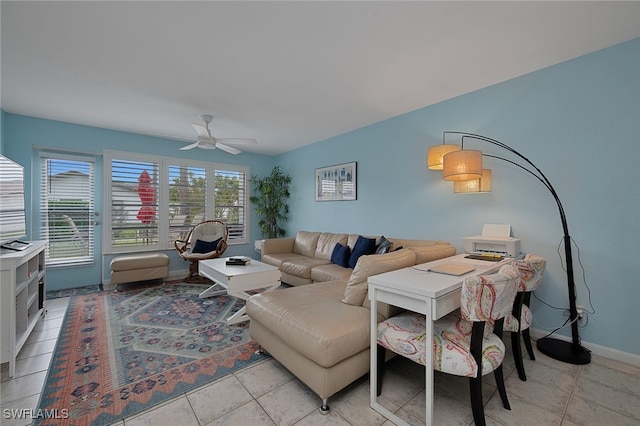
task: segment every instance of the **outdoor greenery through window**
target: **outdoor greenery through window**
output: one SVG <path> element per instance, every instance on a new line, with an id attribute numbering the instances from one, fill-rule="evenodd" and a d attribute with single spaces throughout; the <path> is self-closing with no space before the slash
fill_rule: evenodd
<path id="1" fill-rule="evenodd" d="M 40 217 L 40 239 L 47 239 L 49 243 L 46 250 L 46 261 L 48 266 L 90 264 L 94 262 L 93 222 L 94 204 L 94 168 L 93 162 L 75 159 L 67 156 L 58 156 L 54 159 L 42 155 L 41 160 Z"/>
<path id="2" fill-rule="evenodd" d="M 250 170 L 245 167 L 222 165 L 213 163 L 117 152 L 106 152 L 105 165 L 110 178 L 105 187 L 105 205 L 110 211 L 111 218 L 105 222 L 105 241 L 111 241 L 103 247 L 107 253 L 154 249 L 169 249 L 174 247 L 174 241 L 186 238 L 193 225 L 207 219 L 217 219 L 225 222 L 230 230 L 229 244 L 247 242 L 247 179 Z"/>

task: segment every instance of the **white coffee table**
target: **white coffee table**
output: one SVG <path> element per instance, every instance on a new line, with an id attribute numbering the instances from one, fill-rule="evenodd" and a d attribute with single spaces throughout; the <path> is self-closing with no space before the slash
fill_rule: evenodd
<path id="1" fill-rule="evenodd" d="M 265 289 L 265 291 L 270 291 L 280 286 L 281 274 L 279 268 L 252 259 L 250 264 L 242 266 L 232 265 L 226 265 L 227 258 L 218 258 L 199 261 L 199 275 L 203 276 L 211 280 L 215 283 L 199 295 L 200 298 L 210 297 L 226 293 L 230 295 L 241 299 L 246 300 L 252 295 L 248 291 L 260 289 Z M 231 325 L 248 320 L 250 319 L 246 314 L 246 307 L 243 307 L 227 319 L 227 323 Z"/>

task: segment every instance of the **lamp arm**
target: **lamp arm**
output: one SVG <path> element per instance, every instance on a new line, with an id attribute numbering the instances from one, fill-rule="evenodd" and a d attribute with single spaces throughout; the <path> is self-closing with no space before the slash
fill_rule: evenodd
<path id="1" fill-rule="evenodd" d="M 462 144 L 464 144 L 464 137 L 478 139 L 493 144 L 510 152 L 520 158 L 533 168 L 535 172 L 513 161 L 501 157 L 488 155 L 483 153 L 483 155 L 503 160 L 515 165 L 526 171 L 538 179 L 549 191 L 553 197 L 558 207 L 565 239 L 569 240 L 569 254 L 571 250 L 570 247 L 570 240 L 568 226 L 564 208 L 557 193 L 549 180 L 539 168 L 529 159 L 513 148 L 497 140 L 480 135 L 462 132 L 447 132 L 450 133 L 457 133 L 462 135 Z M 569 265 L 569 255 L 567 255 L 567 271 L 571 270 L 571 275 L 573 275 L 572 265 Z M 565 240 L 565 247 L 567 243 Z"/>
<path id="2" fill-rule="evenodd" d="M 545 180 L 537 174 L 524 166 L 512 160 L 502 157 L 490 154 L 482 153 L 483 156 L 486 157 L 498 159 L 507 162 L 520 168 L 530 174 L 538 180 L 549 190 L 550 190 L 549 186 Z"/>
<path id="3" fill-rule="evenodd" d="M 482 155 L 502 160 L 519 167 L 538 179 L 549 191 L 552 195 L 558 207 L 564 235 L 563 238 L 564 244 L 567 279 L 572 337 L 571 347 L 568 354 L 562 347 L 556 347 L 555 342 L 549 342 L 549 346 L 548 351 L 543 351 L 552 357 L 576 364 L 585 364 L 590 362 L 590 355 L 589 351 L 582 347 L 578 331 L 578 316 L 576 302 L 576 294 L 571 246 L 571 238 L 569 234 L 568 225 L 564 208 L 557 193 L 551 183 L 541 170 L 531 161 L 526 157 L 516 150 L 500 141 L 480 135 L 464 132 L 446 131 L 445 133 L 457 134 L 462 135 L 462 146 L 464 143 L 464 138 L 471 138 L 481 140 L 490 143 L 506 150 L 518 157 L 524 161 L 534 169 L 532 170 L 514 161 L 502 157 L 485 154 Z M 538 339 L 540 349 L 540 342 L 544 339 Z M 552 341 L 556 339 L 543 338 Z"/>

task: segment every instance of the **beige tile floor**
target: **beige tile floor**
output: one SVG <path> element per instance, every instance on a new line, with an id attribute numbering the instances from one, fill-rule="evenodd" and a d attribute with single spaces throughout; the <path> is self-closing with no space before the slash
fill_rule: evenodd
<path id="1" fill-rule="evenodd" d="M 329 399 L 331 413 L 324 417 L 318 412 L 320 400 L 276 361 L 269 359 L 253 365 L 205 386 L 189 392 L 159 406 L 116 423 L 123 426 L 155 425 L 315 425 L 393 425 L 369 406 L 369 381 L 365 376 Z M 485 395 L 485 413 L 488 425 L 640 425 L 640 368 L 594 355 L 591 364 L 580 366 L 561 363 L 539 353 L 535 362 L 525 357 L 525 366 L 528 378 L 526 382 L 519 381 L 511 357 L 505 361 L 505 381 L 512 409 L 508 411 L 503 408 L 497 394 L 492 375 L 486 376 L 483 391 Z M 2 364 L 1 399 L 1 425 L 28 425 L 32 421 L 7 418 L 7 409 L 35 409 L 69 298 L 47 300 L 48 315 L 39 323 L 19 355 L 15 378 L 8 378 L 8 364 Z M 380 402 L 412 425 L 424 424 L 424 369 L 397 356 L 391 361 L 387 370 Z M 437 373 L 436 377 L 435 420 L 436 425 L 471 425 L 472 421 L 467 379 Z"/>

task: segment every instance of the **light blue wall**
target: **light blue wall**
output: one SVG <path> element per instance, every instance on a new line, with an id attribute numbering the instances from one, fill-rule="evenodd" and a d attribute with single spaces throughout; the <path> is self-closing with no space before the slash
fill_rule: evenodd
<path id="1" fill-rule="evenodd" d="M 0 110 L 0 154 L 4 154 L 4 121 L 5 115 L 4 111 Z"/>
<path id="2" fill-rule="evenodd" d="M 451 184 L 442 180 L 441 173 L 427 170 L 425 164 L 427 147 L 442 142 L 442 132 L 448 130 L 464 131 L 488 136 L 512 146 L 539 166 L 555 187 L 565 207 L 571 236 L 580 248 L 574 251 L 578 304 L 589 307 L 591 299 L 596 312 L 588 316 L 588 324 L 579 331 L 584 341 L 640 355 L 640 339 L 628 327 L 637 323 L 636 305 L 640 297 L 638 261 L 640 194 L 635 183 L 640 150 L 640 39 L 631 41 L 429 107 L 406 114 L 281 155 L 276 160 L 293 178 L 291 217 L 286 227 L 290 236 L 299 229 L 333 231 L 448 240 L 462 251 L 461 237 L 479 234 L 484 223 L 507 223 L 512 225 L 514 236 L 522 239 L 522 251 L 539 253 L 548 260 L 548 268 L 537 297 L 554 306 L 568 307 L 566 277 L 557 250 L 563 236 L 558 211 L 550 194 L 538 181 L 515 167 L 496 160 L 485 160 L 485 167 L 493 169 L 493 192 L 485 195 L 453 195 Z M 350 161 L 358 161 L 358 201 L 314 202 L 314 168 Z M 535 328 L 551 330 L 561 325 L 567 317 L 534 299 Z M 507 154 L 477 140 L 464 146 L 502 155 Z M 590 290 L 583 283 L 580 262 Z M 564 329 L 560 333 L 569 336 L 569 329 Z"/>
<path id="3" fill-rule="evenodd" d="M 248 166 L 252 175 L 262 176 L 269 173 L 274 164 L 274 157 L 245 153 L 236 156 L 228 154 L 221 150 L 207 151 L 197 149 L 186 151 L 178 150 L 186 143 L 166 139 L 36 118 L 4 113 L 4 153 L 13 160 L 25 166 L 27 200 L 31 199 L 32 187 L 32 158 L 35 146 L 74 151 L 101 153 L 106 149 L 194 159 L 201 161 L 208 159 L 212 162 L 237 165 Z M 100 283 L 91 281 L 88 277 L 96 275 L 85 268 L 79 269 L 70 269 L 52 269 L 47 272 L 47 289 L 52 290 L 71 288 Z M 231 256 L 242 255 L 257 257 L 252 241 L 261 237 L 258 226 L 252 226 L 250 236 L 251 242 L 247 244 L 230 246 L 225 253 Z M 102 211 L 101 159 L 98 160 L 96 172 L 96 210 Z M 176 255 L 176 250 L 168 250 L 171 270 L 188 270 L 188 264 Z M 27 207 L 30 221 L 28 238 L 32 238 L 36 224 L 29 205 Z M 108 264 L 113 256 L 104 256 L 104 269 L 101 273 L 103 279 L 109 279 Z M 258 219 L 252 212 L 249 223 L 257 223 Z M 95 265 L 100 270 L 102 263 Z"/>

